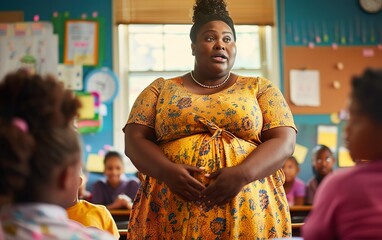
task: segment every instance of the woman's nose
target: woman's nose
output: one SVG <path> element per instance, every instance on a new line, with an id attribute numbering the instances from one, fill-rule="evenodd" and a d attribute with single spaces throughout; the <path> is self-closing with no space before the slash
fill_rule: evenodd
<path id="1" fill-rule="evenodd" d="M 225 50 L 225 47 L 223 43 L 221 42 L 223 41 L 217 41 L 214 47 L 216 50 Z"/>

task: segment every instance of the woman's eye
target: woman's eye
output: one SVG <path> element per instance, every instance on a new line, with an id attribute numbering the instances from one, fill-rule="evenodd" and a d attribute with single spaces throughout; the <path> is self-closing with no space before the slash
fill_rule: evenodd
<path id="1" fill-rule="evenodd" d="M 225 43 L 226 42 L 227 43 L 231 42 L 231 38 L 229 37 L 227 37 L 223 39 Z"/>
<path id="2" fill-rule="evenodd" d="M 215 39 L 211 36 L 209 37 L 208 37 L 205 39 L 209 42 L 213 41 Z"/>

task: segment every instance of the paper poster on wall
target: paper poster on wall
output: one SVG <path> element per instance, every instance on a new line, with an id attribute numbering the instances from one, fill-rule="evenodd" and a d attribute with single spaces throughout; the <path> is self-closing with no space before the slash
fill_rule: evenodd
<path id="1" fill-rule="evenodd" d="M 339 148 L 338 159 L 338 163 L 339 167 L 350 167 L 355 165 L 355 163 L 352 159 L 348 150 L 348 149 L 342 146 Z"/>
<path id="2" fill-rule="evenodd" d="M 333 126 L 325 125 L 319 125 L 317 129 L 317 144 L 320 144 L 325 145 L 330 148 L 333 153 L 335 153 L 337 150 L 338 129 L 338 127 L 334 125 Z"/>
<path id="3" fill-rule="evenodd" d="M 100 173 L 104 172 L 104 170 L 103 157 L 96 154 L 89 154 L 87 158 L 86 165 L 86 167 L 87 171 L 92 172 Z"/>
<path id="4" fill-rule="evenodd" d="M 57 73 L 59 81 L 63 82 L 65 87 L 72 90 L 82 90 L 83 88 L 83 70 L 82 65 L 73 65 L 59 64 L 58 67 L 58 73 Z"/>
<path id="5" fill-rule="evenodd" d="M 299 164 L 303 164 L 307 154 L 308 150 L 308 148 L 302 145 L 297 144 L 296 143 L 295 148 L 293 155 L 296 159 Z"/>
<path id="6" fill-rule="evenodd" d="M 99 132 L 102 128 L 102 116 L 100 113 L 100 97 L 98 93 L 94 92 L 89 93 L 87 92 L 76 92 L 76 94 L 81 103 L 82 107 L 80 108 L 79 117 L 77 121 L 77 125 L 78 131 L 82 134 L 86 134 Z"/>
<path id="7" fill-rule="evenodd" d="M 297 106 L 310 106 L 315 107 L 320 106 L 320 75 L 318 70 L 290 70 L 290 92 L 291 102 Z"/>
<path id="8" fill-rule="evenodd" d="M 64 64 L 96 65 L 98 64 L 98 39 L 99 27 L 97 21 L 83 20 L 68 20 L 65 24 L 65 33 L 64 56 Z"/>
<path id="9" fill-rule="evenodd" d="M 0 79 L 7 73 L 22 68 L 28 69 L 31 72 L 41 74 L 57 74 L 58 56 L 58 36 L 53 34 L 51 24 L 47 23 L 36 24 L 27 22 L 23 23 L 8 24 L 9 28 L 12 29 L 6 36 L 0 36 Z"/>

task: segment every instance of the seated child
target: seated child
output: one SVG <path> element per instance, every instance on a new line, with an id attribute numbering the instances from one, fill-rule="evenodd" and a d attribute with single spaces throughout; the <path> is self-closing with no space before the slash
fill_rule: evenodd
<path id="1" fill-rule="evenodd" d="M 67 208 L 68 218 L 78 222 L 88 227 L 95 227 L 102 230 L 107 231 L 114 235 L 118 239 L 120 237 L 117 226 L 111 214 L 105 206 L 93 204 L 85 200 L 78 199 L 78 194 L 75 194 L 74 199 L 73 205 Z M 78 189 L 83 185 L 83 173 L 81 172 L 79 176 L 80 180 L 80 185 Z"/>
<path id="2" fill-rule="evenodd" d="M 309 205 L 313 205 L 313 200 L 316 193 L 317 189 L 321 182 L 326 176 L 332 172 L 334 163 L 335 163 L 335 159 L 332 152 L 328 146 L 322 145 L 318 145 L 313 149 L 312 156 L 312 165 L 314 177 L 309 180 L 307 184 L 306 193 L 306 198 L 305 203 Z"/>
<path id="3" fill-rule="evenodd" d="M 284 172 L 285 176 L 285 180 L 284 187 L 289 205 L 289 206 L 300 205 L 304 205 L 305 195 L 305 183 L 300 179 L 297 176 L 300 170 L 299 165 L 295 157 L 291 155 L 285 162 L 282 168 Z"/>
<path id="4" fill-rule="evenodd" d="M 132 205 L 132 200 L 134 199 L 140 185 L 140 181 L 135 177 L 127 178 L 124 173 L 124 162 L 123 158 L 121 154 L 115 151 L 109 151 L 104 158 L 104 174 L 106 178 L 98 181 L 93 185 L 92 192 L 92 202 L 96 204 L 101 204 L 106 206 L 109 210 L 113 209 L 117 209 L 124 208 L 131 209 Z"/>
<path id="5" fill-rule="evenodd" d="M 91 196 L 92 198 L 91 192 L 86 189 L 88 178 L 88 173 L 87 171 L 83 169 L 81 173 L 81 177 L 82 183 L 78 190 L 78 198 L 82 200 L 92 201 L 91 200 Z"/>
<path id="6" fill-rule="evenodd" d="M 72 187 L 79 185 L 78 173 L 81 166 L 81 147 L 79 135 L 73 127 L 73 119 L 78 113 L 80 103 L 71 91 L 64 89 L 62 83 L 51 77 L 43 77 L 23 71 L 7 74 L 0 82 L 0 160 L 1 182 L 0 191 L 10 196 L 8 203 L 1 208 L 0 219 L 5 239 L 115 239 L 110 233 L 94 228 L 87 228 L 77 222 L 68 219 L 65 209 L 73 203 L 73 195 L 79 190 Z"/>
<path id="7" fill-rule="evenodd" d="M 368 69 L 360 76 L 353 77 L 352 88 L 349 110 L 350 116 L 346 128 L 346 142 L 352 159 L 365 159 L 369 161 L 365 164 L 359 164 L 353 167 L 338 170 L 324 179 L 318 190 L 317 194 L 314 200 L 314 206 L 302 228 L 302 235 L 304 240 L 343 239 L 382 239 L 382 189 L 382 143 L 381 139 L 382 133 L 382 69 L 376 70 Z"/>

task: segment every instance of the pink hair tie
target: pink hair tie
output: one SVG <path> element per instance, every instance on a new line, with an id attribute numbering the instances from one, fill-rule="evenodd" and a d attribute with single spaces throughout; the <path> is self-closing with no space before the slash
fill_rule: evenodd
<path id="1" fill-rule="evenodd" d="M 28 125 L 25 120 L 15 117 L 17 118 L 13 118 L 12 123 L 15 126 L 23 132 L 25 133 L 28 132 L 29 128 L 28 130 Z"/>

